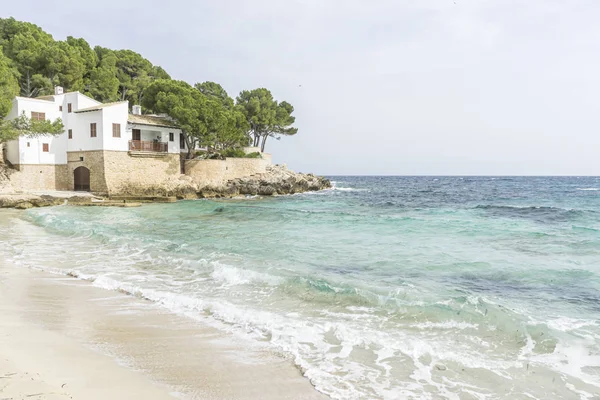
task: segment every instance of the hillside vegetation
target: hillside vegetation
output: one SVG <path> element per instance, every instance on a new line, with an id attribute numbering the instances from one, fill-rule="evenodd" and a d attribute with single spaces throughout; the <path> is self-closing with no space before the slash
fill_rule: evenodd
<path id="1" fill-rule="evenodd" d="M 297 128 L 292 127 L 295 121 L 293 106 L 285 101 L 277 102 L 269 90 L 264 88 L 242 91 L 234 101 L 218 83 L 206 82 L 192 84 L 174 79 L 163 69 L 132 50 L 115 50 L 97 46 L 93 47 L 84 39 L 70 36 L 63 40 L 56 40 L 41 28 L 31 23 L 6 18 L 0 20 L 0 120 L 10 111 L 14 96 L 33 97 L 54 94 L 54 86 L 61 86 L 67 91 L 78 91 L 101 102 L 129 101 L 129 105 L 142 104 L 147 112 L 165 113 L 177 122 L 182 129 L 190 149 L 200 146 L 213 153 L 249 145 L 260 146 L 263 151 L 268 138 L 293 135 L 297 133 Z M 32 133 L 21 127 L 31 127 L 26 121 L 20 121 L 20 126 L 16 127 L 5 123 L 0 124 L 0 143 L 12 139 L 17 135 Z"/>

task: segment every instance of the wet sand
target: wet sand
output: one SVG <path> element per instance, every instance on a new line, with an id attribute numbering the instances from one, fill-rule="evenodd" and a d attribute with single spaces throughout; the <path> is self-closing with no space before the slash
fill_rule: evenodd
<path id="1" fill-rule="evenodd" d="M 157 305 L 142 299 L 94 287 L 89 282 L 17 267 L 0 260 L 0 399 L 64 400 L 125 399 L 328 399 L 315 390 L 307 379 L 287 360 L 266 350 L 249 348 L 242 339 L 207 326 L 197 321 L 168 313 Z"/>

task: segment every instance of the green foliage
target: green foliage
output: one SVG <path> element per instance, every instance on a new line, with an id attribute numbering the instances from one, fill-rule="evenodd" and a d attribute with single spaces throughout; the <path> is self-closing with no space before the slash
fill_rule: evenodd
<path id="1" fill-rule="evenodd" d="M 231 148 L 223 151 L 221 153 L 224 157 L 237 158 L 245 158 L 246 154 L 245 153 L 242 149 L 236 148 Z"/>
<path id="2" fill-rule="evenodd" d="M 259 152 L 253 152 L 245 155 L 245 158 L 262 158 L 262 154 Z"/>
<path id="3" fill-rule="evenodd" d="M 23 114 L 16 118 L 11 120 L 0 120 L 0 143 L 18 138 L 20 136 L 34 137 L 45 136 L 55 136 L 64 133 L 64 126 L 60 118 L 54 121 L 46 120 L 33 120 Z"/>
<path id="4" fill-rule="evenodd" d="M 119 50 L 114 52 L 116 58 L 117 78 L 119 82 L 119 86 L 118 91 L 120 100 L 128 100 L 130 105 L 142 103 L 145 89 L 154 81 L 158 79 L 171 79 L 165 70 L 160 67 L 154 66 L 146 59 L 136 52 L 129 50 Z"/>
<path id="5" fill-rule="evenodd" d="M 224 107 L 229 108 L 233 108 L 234 104 L 233 99 L 232 100 L 224 89 L 220 84 L 213 82 L 207 81 L 202 83 L 197 83 L 193 86 L 207 97 L 218 101 L 222 103 Z"/>
<path id="6" fill-rule="evenodd" d="M 128 100 L 130 105 L 141 104 L 150 111 L 167 114 L 182 128 L 191 155 L 196 146 L 203 146 L 210 154 L 254 144 L 264 150 L 267 138 L 297 134 L 297 129 L 292 126 L 295 121 L 293 106 L 285 101 L 278 103 L 269 90 L 262 88 L 241 92 L 235 102 L 218 83 L 208 81 L 197 84 L 193 87 L 183 81 L 173 81 L 163 68 L 156 66 L 136 52 L 129 50 L 113 50 L 101 47 L 92 48 L 85 39 L 69 37 L 64 41 L 57 41 L 50 35 L 34 24 L 18 21 L 13 18 L 0 19 L 0 119 L 8 113 L 15 95 L 34 97 L 53 93 L 53 86 L 60 85 L 67 91 L 80 91 L 102 102 Z M 34 135 L 37 129 L 53 130 L 55 126 L 38 127 L 36 122 L 30 122 L 20 128 L 3 122 L 0 127 L 4 138 L 27 131 Z"/>
<path id="7" fill-rule="evenodd" d="M 290 103 L 283 101 L 279 103 L 274 99 L 270 91 L 264 88 L 261 88 L 250 91 L 242 91 L 237 98 L 237 105 L 245 117 L 249 125 L 248 134 L 252 141 L 254 146 L 260 146 L 263 153 L 268 137 L 274 137 L 278 140 L 282 135 L 287 136 L 293 135 L 297 133 L 297 128 L 290 126 L 295 122 L 295 118 L 292 114 L 294 109 Z"/>
<path id="8" fill-rule="evenodd" d="M 11 64 L 17 72 L 21 96 L 34 97 L 53 93 L 53 86 L 58 85 L 63 86 L 66 91 L 81 91 L 101 101 L 129 100 L 131 105 L 140 103 L 145 89 L 154 79 L 171 79 L 164 69 L 154 65 L 137 53 L 130 50 L 120 50 L 116 51 L 100 48 L 92 49 L 85 39 L 68 37 L 66 41 L 56 41 L 39 27 L 30 23 L 18 21 L 13 18 L 0 19 L 0 46 L 2 46 L 4 55 L 11 60 Z"/>
<path id="9" fill-rule="evenodd" d="M 86 86 L 86 93 L 97 100 L 103 102 L 112 102 L 117 100 L 120 82 L 117 76 L 117 58 L 112 50 L 96 47 L 95 52 L 99 61 L 97 65 L 90 71 Z"/>
<path id="10" fill-rule="evenodd" d="M 19 87 L 16 75 L 18 74 L 10 65 L 10 60 L 2 54 L 1 48 L 0 51 L 0 120 L 4 118 L 9 113 L 12 106 L 12 99 L 19 94 Z"/>
<path id="11" fill-rule="evenodd" d="M 141 104 L 146 108 L 157 113 L 164 113 L 170 116 L 183 132 L 188 148 L 188 159 L 197 145 L 205 136 L 207 132 L 205 121 L 206 98 L 198 91 L 185 82 L 165 79 L 160 79 L 151 83 L 145 91 L 144 97 Z"/>

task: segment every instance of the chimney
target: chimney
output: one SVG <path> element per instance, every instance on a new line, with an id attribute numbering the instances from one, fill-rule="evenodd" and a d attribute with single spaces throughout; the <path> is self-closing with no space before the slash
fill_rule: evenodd
<path id="1" fill-rule="evenodd" d="M 137 115 L 141 115 L 142 113 L 142 109 L 140 105 L 133 105 L 132 108 L 132 114 Z"/>
<path id="2" fill-rule="evenodd" d="M 55 86 L 54 89 L 54 94 L 57 95 L 62 95 L 64 91 L 63 87 L 59 86 Z"/>

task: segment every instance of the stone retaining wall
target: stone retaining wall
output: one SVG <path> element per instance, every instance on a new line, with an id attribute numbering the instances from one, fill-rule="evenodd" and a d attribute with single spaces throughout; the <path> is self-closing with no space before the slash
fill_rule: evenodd
<path id="1" fill-rule="evenodd" d="M 23 191 L 54 190 L 69 190 L 67 172 L 67 165 L 15 165 L 16 171 L 10 175 L 10 185 L 18 190 Z"/>
<path id="2" fill-rule="evenodd" d="M 265 154 L 263 159 L 241 158 L 228 158 L 224 160 L 185 160 L 185 172 L 199 187 L 220 185 L 225 183 L 229 180 L 246 177 L 256 174 L 265 173 L 267 166 L 271 165 L 271 155 Z"/>

